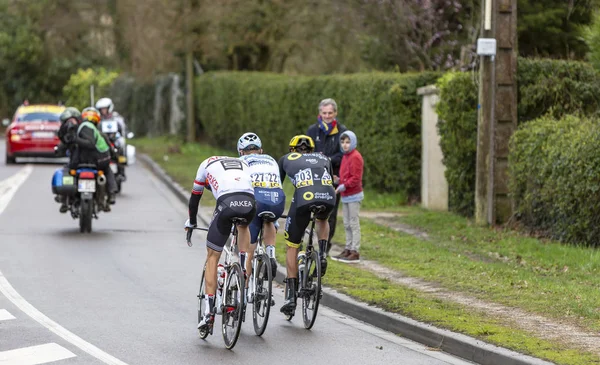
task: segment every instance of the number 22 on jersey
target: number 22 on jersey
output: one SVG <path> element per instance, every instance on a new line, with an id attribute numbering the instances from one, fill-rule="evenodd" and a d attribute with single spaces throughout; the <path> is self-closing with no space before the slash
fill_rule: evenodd
<path id="1" fill-rule="evenodd" d="M 252 187 L 273 188 L 282 188 L 277 174 L 271 173 L 254 173 L 251 175 L 252 181 Z"/>

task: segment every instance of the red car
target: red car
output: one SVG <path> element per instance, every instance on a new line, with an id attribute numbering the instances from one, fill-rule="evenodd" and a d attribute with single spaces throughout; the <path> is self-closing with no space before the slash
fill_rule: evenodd
<path id="1" fill-rule="evenodd" d="M 6 164 L 15 164 L 17 157 L 54 157 L 54 146 L 60 143 L 57 133 L 60 126 L 59 116 L 64 110 L 65 106 L 49 105 L 30 105 L 26 106 L 20 106 L 16 111 L 11 124 L 7 127 L 6 136 Z"/>

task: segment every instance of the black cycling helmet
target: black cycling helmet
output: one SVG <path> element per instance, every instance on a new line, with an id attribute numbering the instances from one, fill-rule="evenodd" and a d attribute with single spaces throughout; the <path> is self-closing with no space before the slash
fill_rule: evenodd
<path id="1" fill-rule="evenodd" d="M 59 118 L 61 122 L 62 123 L 71 118 L 76 118 L 77 120 L 81 122 L 81 114 L 79 110 L 77 108 L 73 107 L 67 107 L 61 114 Z"/>

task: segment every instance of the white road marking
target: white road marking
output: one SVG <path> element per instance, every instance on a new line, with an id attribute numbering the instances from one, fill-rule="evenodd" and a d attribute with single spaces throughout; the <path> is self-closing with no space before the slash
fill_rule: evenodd
<path id="1" fill-rule="evenodd" d="M 0 270 L 0 292 L 23 312 L 49 330 L 88 354 L 109 365 L 127 365 L 126 363 L 107 353 L 95 346 L 89 343 L 63 327 L 46 316 L 34 307 L 21 296 L 11 285 Z M 1 355 L 0 356 L 0 364 L 4 364 Z"/>
<path id="2" fill-rule="evenodd" d="M 8 311 L 4 309 L 0 309 L 0 321 L 7 320 L 15 319 L 15 317 L 11 315 Z"/>
<path id="3" fill-rule="evenodd" d="M 33 170 L 33 165 L 27 165 L 14 175 L 0 182 L 0 215 L 3 212 L 18 189 L 26 180 L 29 176 Z"/>
<path id="4" fill-rule="evenodd" d="M 0 364 L 13 365 L 30 365 L 43 364 L 75 357 L 77 356 L 63 347 L 55 343 L 49 343 L 47 344 L 27 347 L 6 351 L 0 352 Z"/>

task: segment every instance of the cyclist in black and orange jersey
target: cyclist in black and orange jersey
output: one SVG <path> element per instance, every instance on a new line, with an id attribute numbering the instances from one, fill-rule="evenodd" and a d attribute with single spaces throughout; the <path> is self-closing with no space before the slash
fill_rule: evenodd
<path id="1" fill-rule="evenodd" d="M 316 223 L 322 272 L 324 276 L 327 267 L 326 252 L 329 233 L 329 226 L 328 219 L 335 206 L 336 195 L 333 186 L 331 162 L 329 158 L 322 154 L 313 152 L 315 147 L 314 142 L 308 135 L 297 135 L 290 140 L 289 147 L 290 152 L 279 160 L 280 175 L 282 183 L 286 175 L 290 177 L 295 189 L 285 226 L 286 243 L 288 247 L 286 260 L 288 289 L 284 304 L 280 310 L 285 314 L 294 314 L 296 306 L 295 294 L 298 284 L 298 271 L 297 254 L 305 232 L 311 217 L 311 206 L 325 205 L 325 211 L 316 214 Z"/>

